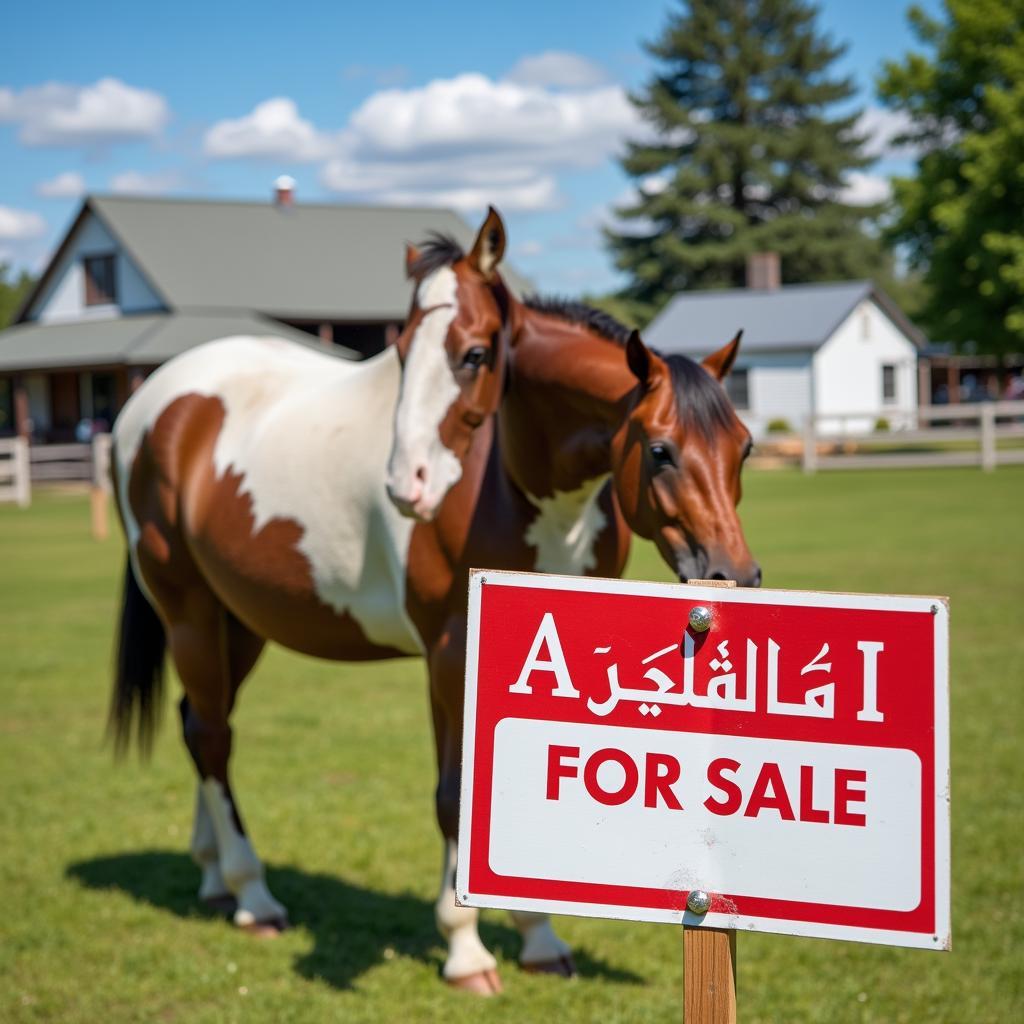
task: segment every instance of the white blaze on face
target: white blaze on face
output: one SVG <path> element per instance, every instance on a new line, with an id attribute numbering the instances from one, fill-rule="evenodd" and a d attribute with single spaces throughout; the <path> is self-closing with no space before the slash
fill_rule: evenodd
<path id="1" fill-rule="evenodd" d="M 445 346 L 449 329 L 458 314 L 456 275 L 450 267 L 442 267 L 418 284 L 417 307 L 427 310 L 413 336 L 405 363 L 395 421 L 395 436 L 388 471 L 388 488 L 393 497 L 405 502 L 421 517 L 430 517 L 449 490 L 461 478 L 462 464 L 440 439 L 440 427 L 451 406 L 461 392 L 450 367 Z"/>

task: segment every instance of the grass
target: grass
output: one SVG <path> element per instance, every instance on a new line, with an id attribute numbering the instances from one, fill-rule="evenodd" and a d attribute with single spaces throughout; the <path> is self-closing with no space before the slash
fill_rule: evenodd
<path id="1" fill-rule="evenodd" d="M 525 975 L 514 966 L 519 941 L 504 914 L 484 913 L 483 935 L 501 962 L 506 995 L 487 1004 L 446 989 L 437 978 L 444 953 L 431 919 L 441 849 L 432 819 L 433 771 L 423 667 L 415 660 L 356 666 L 320 663 L 273 649 L 247 685 L 236 720 L 236 788 L 275 893 L 288 905 L 297 927 L 271 943 L 252 939 L 195 906 L 196 871 L 187 857 L 194 780 L 169 713 L 151 763 L 114 763 L 102 744 L 112 627 L 122 559 L 119 541 L 91 542 L 84 499 L 42 495 L 28 512 L 0 506 L 0 1012 L 3 1021 L 549 1021 L 678 1021 L 681 1013 L 681 941 L 673 927 L 563 918 L 558 929 L 575 948 L 582 976 L 574 982 Z M 799 475 L 791 472 L 748 473 L 743 511 L 749 539 L 772 586 L 949 594 L 952 600 L 953 950 L 950 954 L 742 933 L 739 937 L 739 1014 L 745 1022 L 998 1022 L 1024 1019 L 1024 886 L 1021 724 L 1024 719 L 1024 471 L 1009 467 L 992 474 L 966 470 Z M 635 577 L 668 578 L 650 546 L 637 546 L 630 570 Z"/>

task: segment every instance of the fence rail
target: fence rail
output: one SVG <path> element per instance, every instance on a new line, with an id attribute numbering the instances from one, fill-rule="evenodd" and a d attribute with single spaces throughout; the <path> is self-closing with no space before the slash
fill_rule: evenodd
<path id="1" fill-rule="evenodd" d="M 821 429 L 820 423 L 847 423 L 870 419 L 867 413 L 833 413 L 813 415 L 807 419 L 803 436 L 802 465 L 807 474 L 826 469 L 857 469 L 976 466 L 990 472 L 999 465 L 1024 464 L 1024 447 L 1000 447 L 1000 442 L 1024 438 L 1024 401 L 919 407 L 899 414 L 902 421 L 911 425 L 906 428 L 868 433 L 853 433 L 846 430 Z M 964 444 L 973 445 L 966 449 L 959 447 Z"/>
<path id="2" fill-rule="evenodd" d="M 65 444 L 38 444 L 30 446 L 29 454 L 32 481 L 87 481 L 92 479 L 92 446 L 87 443 L 69 443 Z"/>
<path id="3" fill-rule="evenodd" d="M 28 444 L 24 437 L 0 438 L 0 502 L 15 502 L 22 507 L 28 507 L 31 502 L 31 489 L 29 463 Z"/>

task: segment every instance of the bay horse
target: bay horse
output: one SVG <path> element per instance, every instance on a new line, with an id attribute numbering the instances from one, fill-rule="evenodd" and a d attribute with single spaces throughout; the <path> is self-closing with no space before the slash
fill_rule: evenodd
<path id="1" fill-rule="evenodd" d="M 499 987 L 493 959 L 477 936 L 476 912 L 455 906 L 453 883 L 465 618 L 465 577 L 470 565 L 621 573 L 629 541 L 623 516 L 667 551 L 680 536 L 696 551 L 732 552 L 729 575 L 754 572 L 734 513 L 744 433 L 722 393 L 708 405 L 720 465 L 701 485 L 734 529 L 703 534 L 702 519 L 683 520 L 689 466 L 668 464 L 692 444 L 670 367 L 635 340 L 611 345 L 585 324 L 516 304 L 496 271 L 506 244 L 500 218 L 491 210 L 469 254 L 438 241 L 410 255 L 415 288 L 409 319 L 395 347 L 362 364 L 346 363 L 275 339 L 238 338 L 211 342 L 164 365 L 134 394 L 114 428 L 114 477 L 128 548 L 111 725 L 122 748 L 134 730 L 145 747 L 154 729 L 165 646 L 185 686 L 180 710 L 184 738 L 199 775 L 192 853 L 202 870 L 201 899 L 233 905 L 235 923 L 259 932 L 284 927 L 287 913 L 270 893 L 227 777 L 232 738 L 229 719 L 238 691 L 267 641 L 337 661 L 416 655 L 427 656 L 439 772 L 436 812 L 447 843 L 437 919 L 450 945 L 443 976 L 460 987 L 488 993 Z M 605 392 L 584 398 L 590 374 L 560 425 L 532 419 L 528 391 L 574 394 L 571 382 L 553 373 L 560 359 L 541 360 L 543 329 L 586 337 Z M 523 938 L 523 966 L 571 973 L 569 953 L 544 915 L 514 914 Z M 636 458 L 650 421 L 666 449 Z M 516 374 L 504 372 L 514 336 L 523 358 Z M 700 369 L 694 393 L 719 386 Z M 530 451 L 541 427 L 555 447 Z M 422 521 L 403 517 L 387 495 L 389 485 L 393 500 Z M 718 362 L 731 361 L 736 343 Z"/>

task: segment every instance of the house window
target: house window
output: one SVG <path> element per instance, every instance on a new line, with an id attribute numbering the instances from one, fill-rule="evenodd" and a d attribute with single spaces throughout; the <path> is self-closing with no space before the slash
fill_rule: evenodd
<path id="1" fill-rule="evenodd" d="M 747 368 L 734 368 L 725 380 L 726 391 L 735 409 L 743 411 L 749 409 L 749 377 Z"/>
<path id="2" fill-rule="evenodd" d="M 85 292 L 85 302 L 86 306 L 107 305 L 117 302 L 115 271 L 115 258 L 113 254 L 109 255 L 84 257 Z"/>
<path id="3" fill-rule="evenodd" d="M 892 403 L 896 401 L 896 366 L 891 364 L 886 364 L 881 366 L 882 372 L 882 399 L 884 403 Z"/>

